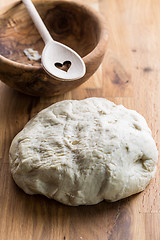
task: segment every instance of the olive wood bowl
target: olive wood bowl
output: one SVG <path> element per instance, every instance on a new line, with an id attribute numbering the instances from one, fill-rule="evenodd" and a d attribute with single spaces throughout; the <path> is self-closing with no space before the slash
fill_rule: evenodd
<path id="1" fill-rule="evenodd" d="M 108 37 L 103 18 L 97 13 L 89 7 L 80 3 L 69 1 L 54 1 L 49 0 L 45 1 L 41 0 L 34 1 L 34 3 L 43 20 L 54 40 L 58 41 L 74 49 L 84 60 L 86 67 L 86 74 L 81 79 L 69 81 L 63 80 L 58 80 L 49 76 L 42 68 L 40 61 L 30 61 L 24 54 L 24 49 L 29 48 L 36 50 L 41 54 L 44 47 L 44 44 L 30 17 L 22 2 L 18 2 L 11 7 L 0 16 L 0 79 L 9 86 L 23 93 L 35 96 L 52 96 L 64 93 L 78 86 L 87 80 L 97 69 L 101 63 L 105 52 Z"/>

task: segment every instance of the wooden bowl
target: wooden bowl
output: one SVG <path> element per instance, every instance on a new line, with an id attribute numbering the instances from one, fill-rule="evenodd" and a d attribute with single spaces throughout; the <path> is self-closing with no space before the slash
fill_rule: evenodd
<path id="1" fill-rule="evenodd" d="M 78 80 L 68 81 L 55 79 L 49 76 L 43 69 L 40 62 L 34 61 L 30 61 L 24 54 L 24 49 L 29 48 L 36 50 L 41 54 L 44 44 L 24 6 L 23 3 L 19 2 L 14 5 L 8 10 L 0 16 L 0 79 L 9 86 L 23 93 L 35 96 L 51 96 L 61 94 L 76 87 L 86 81 L 98 68 L 103 58 L 105 52 L 108 36 L 105 28 L 105 24 L 101 16 L 88 7 L 80 3 L 67 1 L 49 1 L 37 0 L 35 5 L 53 38 L 58 41 L 67 45 L 75 50 L 83 59 L 86 65 L 86 73 L 84 77 Z"/>

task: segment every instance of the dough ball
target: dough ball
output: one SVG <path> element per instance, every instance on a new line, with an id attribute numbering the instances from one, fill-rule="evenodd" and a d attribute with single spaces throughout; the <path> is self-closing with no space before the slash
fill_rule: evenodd
<path id="1" fill-rule="evenodd" d="M 158 157 L 158 152 L 150 131 L 144 118 L 135 111 L 126 109 L 124 106 L 115 104 L 103 98 L 89 98 L 84 100 L 66 100 L 54 104 L 37 114 L 37 116 L 30 120 L 24 128 L 14 139 L 10 148 L 10 163 L 12 176 L 18 186 L 24 190 L 27 194 L 42 194 L 48 197 L 68 205 L 89 205 L 98 203 L 103 200 L 114 201 L 124 198 L 144 190 L 154 175 L 156 170 L 156 165 Z"/>

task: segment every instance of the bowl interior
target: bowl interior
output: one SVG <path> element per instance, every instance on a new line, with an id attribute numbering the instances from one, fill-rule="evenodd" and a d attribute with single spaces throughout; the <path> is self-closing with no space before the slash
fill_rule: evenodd
<path id="1" fill-rule="evenodd" d="M 98 42 L 100 37 L 100 26 L 97 18 L 86 8 L 73 2 L 51 1 L 37 1 L 35 5 L 39 13 L 47 27 L 52 36 L 54 40 L 58 41 L 72 48 L 82 57 L 86 56 L 89 53 L 94 49 Z M 25 56 L 23 52 L 25 48 L 31 48 L 38 51 L 40 55 L 44 46 L 44 44 L 31 19 L 22 2 L 19 2 L 11 8 L 4 14 L 0 16 L 0 54 L 5 57 L 9 59 L 20 63 L 36 65 L 40 65 L 40 61 L 31 61 Z"/>

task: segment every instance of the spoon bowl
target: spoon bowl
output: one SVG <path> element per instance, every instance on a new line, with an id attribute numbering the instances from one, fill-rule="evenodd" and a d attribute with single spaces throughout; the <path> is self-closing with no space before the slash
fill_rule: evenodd
<path id="1" fill-rule="evenodd" d="M 46 45 L 42 53 L 42 64 L 46 72 L 50 75 L 58 79 L 70 80 L 76 80 L 83 77 L 85 74 L 85 65 L 83 61 L 79 55 L 73 50 L 65 45 L 55 41 L 51 41 L 46 44 Z"/>

